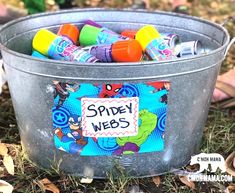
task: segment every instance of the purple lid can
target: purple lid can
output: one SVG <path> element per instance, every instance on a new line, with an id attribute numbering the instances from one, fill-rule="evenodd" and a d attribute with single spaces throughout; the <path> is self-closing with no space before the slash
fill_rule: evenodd
<path id="1" fill-rule="evenodd" d="M 89 25 L 99 28 L 103 28 L 102 27 L 101 25 L 97 23 L 92 20 L 86 20 L 82 23 Z"/>
<path id="2" fill-rule="evenodd" d="M 109 45 L 98 45 L 85 47 L 82 49 L 86 51 L 98 59 L 100 60 L 98 61 L 105 62 L 113 62 L 112 53 L 112 46 L 111 44 Z"/>
<path id="3" fill-rule="evenodd" d="M 93 26 L 98 28 L 102 28 L 109 32 L 111 34 L 117 34 L 117 33 L 107 28 L 102 26 L 96 22 L 92 20 L 86 20 L 83 22 L 86 26 L 87 25 Z"/>

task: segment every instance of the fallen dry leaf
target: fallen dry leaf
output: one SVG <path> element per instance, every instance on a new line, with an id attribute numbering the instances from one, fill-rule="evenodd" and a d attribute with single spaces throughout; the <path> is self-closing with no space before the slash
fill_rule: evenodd
<path id="1" fill-rule="evenodd" d="M 0 155 L 3 156 L 8 155 L 8 150 L 7 146 L 3 143 L 0 143 Z"/>
<path id="2" fill-rule="evenodd" d="M 192 189 L 195 189 L 195 183 L 193 181 L 189 181 L 187 177 L 188 176 L 179 176 L 180 181 L 184 184 Z"/>
<path id="3" fill-rule="evenodd" d="M 52 183 L 49 179 L 45 178 L 39 181 L 38 182 L 41 187 L 45 190 L 52 191 L 50 192 L 56 193 L 60 193 L 60 191 L 56 185 Z"/>
<path id="4" fill-rule="evenodd" d="M 226 158 L 225 163 L 227 173 L 235 177 L 235 166 L 234 168 L 235 160 L 235 151 L 234 151 Z"/>
<path id="5" fill-rule="evenodd" d="M 4 165 L 6 169 L 9 174 L 14 175 L 14 163 L 12 157 L 9 155 L 5 155 L 3 158 L 3 165 Z"/>
<path id="6" fill-rule="evenodd" d="M 3 180 L 0 180 L 0 192 L 5 193 L 12 193 L 13 189 L 14 189 L 12 185 Z"/>
<path id="7" fill-rule="evenodd" d="M 212 7 L 210 8 L 217 9 L 219 8 L 219 3 L 218 3 L 214 1 L 212 2 L 211 2 L 210 6 Z"/>
<path id="8" fill-rule="evenodd" d="M 0 173 L 4 171 L 6 169 L 4 167 L 0 167 Z"/>
<path id="9" fill-rule="evenodd" d="M 228 186 L 226 190 L 228 193 L 234 193 L 235 191 L 235 184 L 232 184 Z"/>
<path id="10" fill-rule="evenodd" d="M 199 170 L 200 165 L 199 164 L 195 164 L 193 165 L 188 165 L 186 166 L 186 170 L 190 172 L 195 172 Z"/>
<path id="11" fill-rule="evenodd" d="M 160 176 L 156 176 L 152 178 L 152 179 L 154 183 L 158 188 L 159 184 L 160 186 L 161 180 Z"/>
<path id="12" fill-rule="evenodd" d="M 93 179 L 91 178 L 81 178 L 80 182 L 83 184 L 88 184 L 92 183 Z"/>

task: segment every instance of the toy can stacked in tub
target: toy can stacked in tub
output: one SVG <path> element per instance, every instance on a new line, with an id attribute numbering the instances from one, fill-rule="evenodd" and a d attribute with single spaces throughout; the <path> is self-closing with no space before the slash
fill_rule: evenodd
<path id="1" fill-rule="evenodd" d="M 60 162 L 60 168 L 65 172 L 87 177 L 104 178 L 107 171 L 111 170 L 115 164 L 121 164 L 131 175 L 140 176 L 147 176 L 160 174 L 184 166 L 193 154 L 198 150 L 214 84 L 228 40 L 228 35 L 226 30 L 212 23 L 203 21 L 187 16 L 175 16 L 168 13 L 142 13 L 142 17 L 149 21 L 144 26 L 136 12 L 126 11 L 109 11 L 94 10 L 93 17 L 97 19 L 96 23 L 90 20 L 91 16 L 87 12 L 79 11 L 57 13 L 67 17 L 60 23 L 72 23 L 63 25 L 58 29 L 56 21 L 56 14 L 51 14 L 36 16 L 18 22 L 27 22 L 41 21 L 36 31 L 27 24 L 27 29 L 20 28 L 19 34 L 8 41 L 2 35 L 1 41 L 8 49 L 2 51 L 19 127 L 23 146 L 28 154 L 30 159 L 46 167 Z M 191 32 L 190 26 L 182 25 L 187 19 L 194 23 L 195 29 Z M 23 47 L 15 44 L 20 39 L 28 46 Z M 219 35 L 211 36 L 209 28 L 213 28 Z M 153 25 L 155 15 L 163 19 Z M 173 19 L 178 20 L 178 26 L 168 22 Z M 17 65 L 9 61 L 11 57 L 16 57 Z M 24 54 L 31 54 L 31 42 L 33 46 L 33 58 Z M 2 29 L 3 33 L 7 33 L 9 26 Z M 29 105 L 25 98 L 31 99 Z M 42 25 L 47 23 L 47 29 Z M 71 16 L 69 20 L 67 14 Z"/>

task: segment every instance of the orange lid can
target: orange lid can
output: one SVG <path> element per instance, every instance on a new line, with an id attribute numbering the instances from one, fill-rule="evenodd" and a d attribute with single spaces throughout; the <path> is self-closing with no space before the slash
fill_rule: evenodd
<path id="1" fill-rule="evenodd" d="M 112 57 L 114 61 L 119 62 L 137 62 L 141 60 L 142 58 L 142 48 L 138 41 L 132 39 L 130 40 L 118 41 L 112 45 Z"/>
<path id="2" fill-rule="evenodd" d="M 80 33 L 78 28 L 75 25 L 71 24 L 65 24 L 61 26 L 57 34 L 58 35 L 60 36 L 64 36 L 70 39 L 73 43 L 74 44 L 76 44 L 78 40 L 79 36 Z"/>
<path id="3" fill-rule="evenodd" d="M 130 39 L 135 39 L 135 34 L 136 36 L 137 31 L 131 30 L 125 30 L 121 32 L 121 35 L 127 37 L 132 38 Z"/>

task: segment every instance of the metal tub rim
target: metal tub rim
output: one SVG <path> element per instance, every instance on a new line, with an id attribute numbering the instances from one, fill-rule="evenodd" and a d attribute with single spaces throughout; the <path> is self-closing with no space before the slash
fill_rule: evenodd
<path id="1" fill-rule="evenodd" d="M 197 17 L 180 14 L 170 12 L 160 11 L 156 11 L 152 12 L 144 10 L 134 10 L 134 11 L 130 9 L 118 9 L 96 8 L 80 9 L 82 8 L 78 9 L 73 9 L 69 10 L 70 13 L 88 12 L 92 11 L 92 12 L 96 11 L 97 12 L 114 12 L 112 11 L 119 12 L 135 12 L 149 14 L 161 14 L 193 20 L 211 25 L 221 30 L 225 35 L 226 40 L 221 46 L 216 49 L 213 50 L 206 54 L 203 54 L 185 58 L 177 58 L 176 60 L 156 61 L 131 62 L 131 63 L 126 62 L 120 63 L 112 63 L 112 66 L 120 67 L 127 66 L 152 65 L 150 64 L 159 65 L 163 65 L 167 63 L 178 62 L 182 62 L 195 59 L 200 59 L 205 57 L 206 56 L 211 56 L 225 49 L 229 44 L 230 40 L 230 36 L 227 30 L 227 29 L 220 25 L 208 20 L 199 18 Z M 0 30 L 0 34 L 4 32 L 4 30 L 18 23 L 29 20 L 35 18 L 37 18 L 49 16 L 57 14 L 63 14 L 67 12 L 68 12 L 68 10 L 61 10 L 63 11 L 59 11 L 43 13 L 31 15 L 24 17 L 11 21 L 4 25 L 2 27 Z M 12 50 L 8 48 L 4 45 L 6 42 L 2 42 L 2 38 L 0 38 L 0 49 L 10 54 L 23 58 L 27 60 L 31 60 L 40 62 L 41 61 L 45 61 L 45 60 L 37 58 L 32 57 L 32 56 L 20 53 Z M 58 62 L 62 65 L 64 64 L 74 66 L 79 66 L 86 67 L 87 65 L 99 67 L 110 67 L 110 63 L 105 63 L 99 62 L 94 64 L 88 63 L 79 63 L 73 62 L 62 61 Z M 57 60 L 52 60 L 50 59 L 48 60 L 50 64 L 59 65 Z"/>

